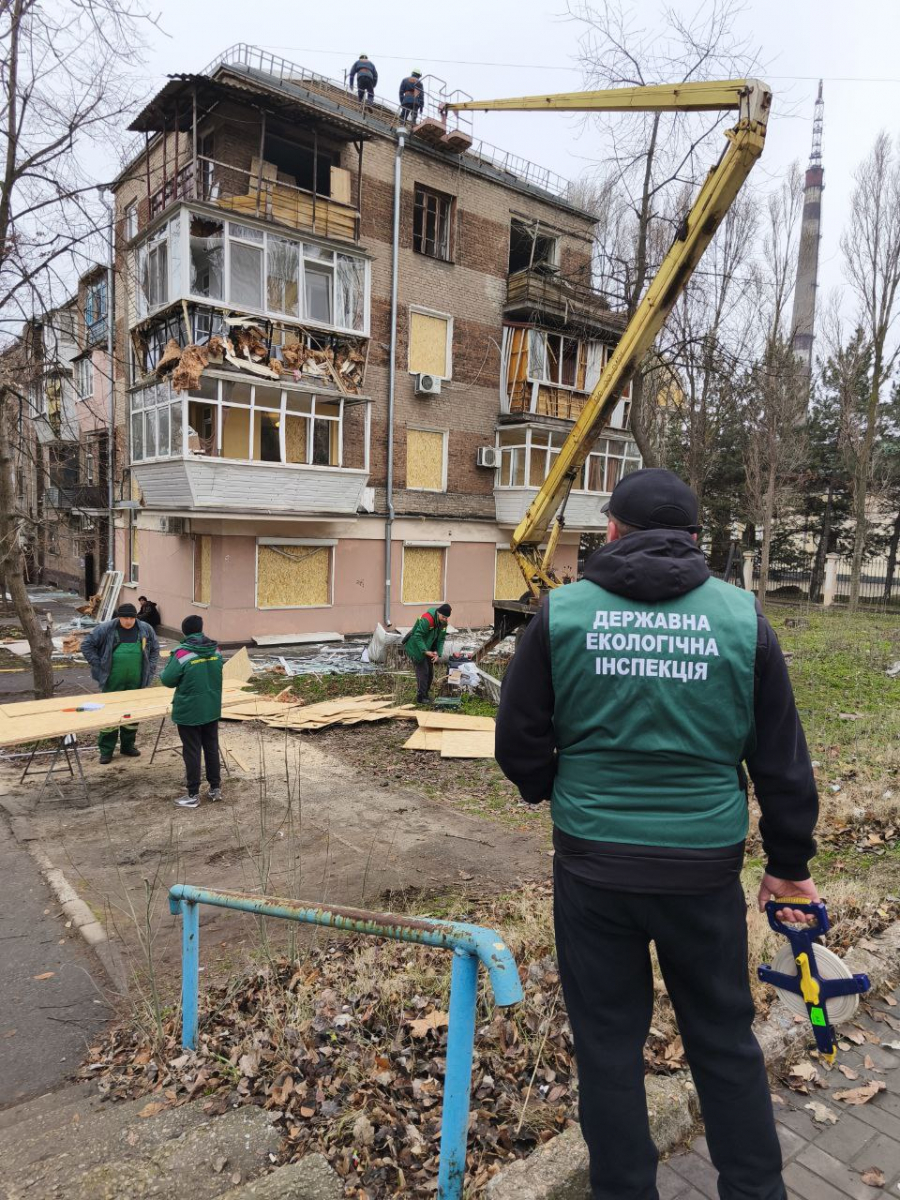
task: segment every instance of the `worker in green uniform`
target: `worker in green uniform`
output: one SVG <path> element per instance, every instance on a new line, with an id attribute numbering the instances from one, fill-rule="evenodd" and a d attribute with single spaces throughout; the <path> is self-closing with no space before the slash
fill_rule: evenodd
<path id="1" fill-rule="evenodd" d="M 92 676 L 103 692 L 124 691 L 150 686 L 159 662 L 159 645 L 155 632 L 151 626 L 137 619 L 137 611 L 134 605 L 125 602 L 118 609 L 116 618 L 95 627 L 82 642 L 82 652 L 91 668 Z M 128 757 L 139 757 L 140 753 L 136 746 L 137 723 L 101 729 L 98 738 L 101 765 L 110 763 L 119 737 L 121 755 Z"/>
<path id="2" fill-rule="evenodd" d="M 403 642 L 405 652 L 414 664 L 417 683 L 416 703 L 427 703 L 430 698 L 430 691 L 433 680 L 434 662 L 442 655 L 449 618 L 452 610 L 450 605 L 446 603 L 427 610 L 417 620 Z"/>
<path id="3" fill-rule="evenodd" d="M 218 738 L 218 724 L 222 710 L 223 659 L 216 642 L 203 634 L 203 619 L 198 615 L 189 615 L 182 623 L 183 643 L 173 651 L 161 676 L 163 686 L 175 689 L 171 718 L 176 725 L 182 742 L 188 793 L 173 802 L 179 807 L 194 808 L 200 804 L 201 751 L 205 762 L 210 802 L 221 801 L 221 765 Z"/>

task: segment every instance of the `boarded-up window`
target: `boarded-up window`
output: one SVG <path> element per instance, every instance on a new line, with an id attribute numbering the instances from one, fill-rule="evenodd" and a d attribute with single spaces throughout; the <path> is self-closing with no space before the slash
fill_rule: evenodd
<path id="1" fill-rule="evenodd" d="M 413 311 L 410 313 L 409 372 L 432 374 L 444 379 L 450 379 L 450 319 Z"/>
<path id="2" fill-rule="evenodd" d="M 501 549 L 496 552 L 496 575 L 494 600 L 518 600 L 527 589 L 522 573 L 513 555 L 510 550 Z"/>
<path id="3" fill-rule="evenodd" d="M 408 604 L 442 602 L 444 586 L 444 549 L 439 547 L 405 547 L 403 557 L 402 602 Z"/>
<path id="4" fill-rule="evenodd" d="M 407 429 L 407 462 L 406 483 L 408 489 L 439 491 L 445 490 L 444 471 L 444 452 L 445 436 L 443 432 Z"/>
<path id="5" fill-rule="evenodd" d="M 208 535 L 194 537 L 193 550 L 194 555 L 193 574 L 193 601 L 198 604 L 209 604 L 211 592 L 211 550 L 212 538 Z"/>
<path id="6" fill-rule="evenodd" d="M 291 608 L 324 606 L 330 604 L 332 550 L 329 546 L 276 544 L 259 544 L 258 552 L 257 608 Z"/>

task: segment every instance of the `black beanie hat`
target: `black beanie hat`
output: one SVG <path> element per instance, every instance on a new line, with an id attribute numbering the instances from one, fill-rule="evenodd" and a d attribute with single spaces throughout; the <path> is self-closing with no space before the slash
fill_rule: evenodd
<path id="1" fill-rule="evenodd" d="M 118 608 L 116 616 L 129 618 L 130 617 L 136 618 L 138 614 L 135 606 L 130 603 L 123 603 Z"/>
<path id="2" fill-rule="evenodd" d="M 202 632 L 203 628 L 203 618 L 199 615 L 189 615 L 183 620 L 181 628 L 184 636 L 188 636 Z"/>
<path id="3" fill-rule="evenodd" d="M 440 614 L 448 617 L 451 615 L 452 609 L 450 605 L 445 603 L 439 606 L 436 611 Z"/>

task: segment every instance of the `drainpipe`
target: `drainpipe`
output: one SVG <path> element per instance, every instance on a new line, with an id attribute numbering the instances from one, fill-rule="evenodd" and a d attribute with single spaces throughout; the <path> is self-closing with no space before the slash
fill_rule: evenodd
<path id="1" fill-rule="evenodd" d="M 393 495 L 393 448 L 396 372 L 398 292 L 399 242 L 401 199 L 402 156 L 406 138 L 405 130 L 398 130 L 398 141 L 394 167 L 394 185 L 390 325 L 390 349 L 386 459 L 387 463 L 386 474 L 385 563 L 384 624 L 387 629 L 392 625 L 391 610 L 392 531 L 394 518 Z"/>
<path id="2" fill-rule="evenodd" d="M 107 472 L 108 476 L 107 497 L 108 540 L 107 571 L 115 571 L 115 504 L 114 481 L 115 457 L 115 407 L 114 384 L 114 313 L 115 301 L 114 278 L 114 205 L 105 199 L 103 188 L 97 188 L 108 214 L 107 239 L 108 260 L 107 265 L 107 351 L 108 419 Z"/>

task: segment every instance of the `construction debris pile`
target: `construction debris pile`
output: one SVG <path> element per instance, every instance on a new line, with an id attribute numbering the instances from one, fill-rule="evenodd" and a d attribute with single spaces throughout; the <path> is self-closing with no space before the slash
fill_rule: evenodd
<path id="1" fill-rule="evenodd" d="M 366 359 L 361 339 L 316 335 L 314 340 L 325 344 L 317 348 L 303 340 L 285 341 L 284 345 L 274 345 L 274 325 L 247 317 L 225 317 L 224 324 L 229 328 L 228 336 L 212 335 L 205 344 L 191 343 L 183 347 L 174 336 L 169 339 L 155 369 L 156 378 L 162 379 L 170 376 L 173 389 L 180 392 L 198 389 L 203 370 L 210 365 L 227 365 L 265 379 L 278 380 L 287 377 L 298 383 L 305 382 L 328 386 L 345 395 L 359 395 L 362 390 Z M 298 336 L 298 330 L 281 330 L 282 336 Z M 141 341 L 141 349 L 146 353 L 147 347 Z"/>

